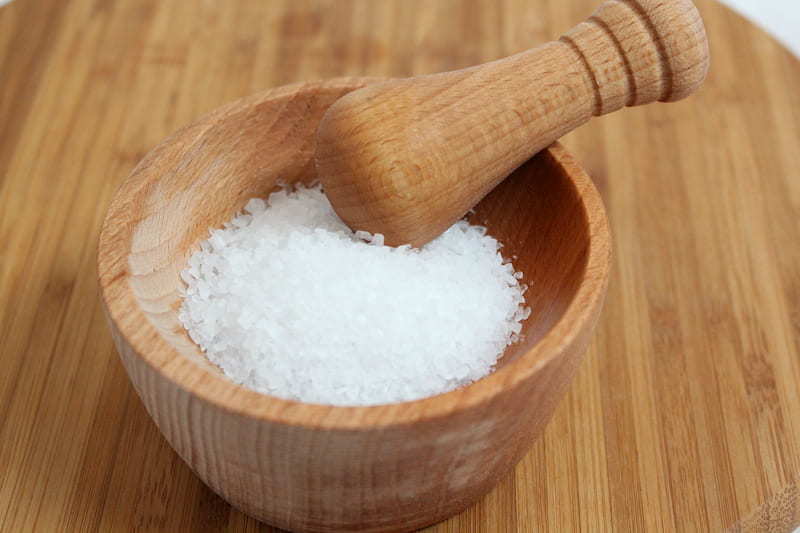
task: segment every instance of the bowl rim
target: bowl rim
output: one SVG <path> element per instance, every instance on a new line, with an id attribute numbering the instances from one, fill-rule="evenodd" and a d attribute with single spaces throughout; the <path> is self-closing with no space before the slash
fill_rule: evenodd
<path id="1" fill-rule="evenodd" d="M 98 246 L 97 265 L 101 299 L 115 340 L 126 343 L 133 355 L 162 377 L 183 390 L 223 411 L 245 417 L 278 424 L 330 430 L 360 430 L 430 421 L 492 401 L 501 394 L 514 388 L 560 356 L 585 334 L 591 332 L 605 296 L 611 261 L 610 230 L 603 202 L 591 179 L 572 155 L 558 141 L 546 149 L 568 177 L 575 190 L 588 225 L 589 242 L 585 267 L 576 291 L 562 315 L 538 342 L 514 361 L 474 383 L 442 394 L 406 402 L 368 406 L 338 406 L 308 403 L 285 399 L 253 391 L 205 368 L 183 355 L 163 337 L 141 308 L 128 280 L 129 237 L 135 227 L 135 215 L 123 201 L 144 182 L 153 159 L 188 132 L 206 131 L 216 122 L 237 110 L 310 91 L 356 89 L 379 80 L 375 78 L 355 77 L 281 86 L 234 101 L 205 115 L 171 135 L 150 151 L 117 189 L 105 215 Z"/>

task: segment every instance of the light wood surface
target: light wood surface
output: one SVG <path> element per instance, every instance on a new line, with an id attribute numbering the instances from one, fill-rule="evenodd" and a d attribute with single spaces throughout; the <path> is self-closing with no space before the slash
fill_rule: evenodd
<path id="1" fill-rule="evenodd" d="M 132 388 L 114 350 L 100 306 L 94 266 L 99 225 L 115 188 L 149 149 L 200 114 L 239 97 L 290 82 L 344 75 L 404 76 L 460 68 L 514 53 L 555 36 L 592 12 L 594 1 L 461 0 L 206 2 L 18 0 L 0 9 L 0 380 L 0 529 L 7 531 L 272 531 L 224 503 L 204 486 L 163 439 Z M 711 41 L 714 64 L 704 89 L 686 102 L 628 110 L 589 125 L 564 140 L 588 170 L 606 201 L 616 252 L 606 305 L 583 366 L 548 428 L 515 470 L 475 506 L 430 531 L 455 532 L 605 530 L 630 531 L 785 531 L 800 520 L 798 486 L 800 455 L 800 150 L 800 63 L 751 24 L 710 1 L 698 1 Z"/>
<path id="2" fill-rule="evenodd" d="M 319 127 L 315 160 L 319 176 L 336 212 L 352 229 L 384 234 L 387 244 L 421 246 L 446 230 L 518 166 L 545 147 L 591 119 L 630 106 L 681 100 L 699 88 L 706 76 L 709 64 L 708 42 L 699 13 L 691 0 L 606 0 L 588 18 L 557 39 L 511 56 L 459 70 L 384 82 L 350 93 L 330 107 Z"/>
<path id="3" fill-rule="evenodd" d="M 525 300 L 533 311 L 524 322 L 519 341 L 508 348 L 493 374 L 467 387 L 420 401 L 372 407 L 339 407 L 305 404 L 262 395 L 233 384 L 203 357 L 178 320 L 183 282 L 179 274 L 210 227 L 218 227 L 242 209 L 250 198 L 268 196 L 280 182 L 316 181 L 313 160 L 316 130 L 327 108 L 345 94 L 365 86 L 369 80 L 347 78 L 281 87 L 232 103 L 184 128 L 150 152 L 117 191 L 103 225 L 98 248 L 98 270 L 102 298 L 116 345 L 135 389 L 167 440 L 198 476 L 233 505 L 270 524 L 300 532 L 411 531 L 443 520 L 474 504 L 515 465 L 541 433 L 578 369 L 602 306 L 609 276 L 610 242 L 607 219 L 598 192 L 587 175 L 557 143 L 521 168 L 474 208 L 474 215 L 503 246 L 531 287 Z"/>

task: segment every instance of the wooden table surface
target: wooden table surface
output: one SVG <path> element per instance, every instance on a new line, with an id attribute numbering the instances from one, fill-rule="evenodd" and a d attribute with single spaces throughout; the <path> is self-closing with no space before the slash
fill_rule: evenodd
<path id="1" fill-rule="evenodd" d="M 198 480 L 163 440 L 136 396 L 115 353 L 98 302 L 95 267 L 96 242 L 101 219 L 117 184 L 152 145 L 199 114 L 259 89 L 307 79 L 345 75 L 399 76 L 457 68 L 507 55 L 558 35 L 591 12 L 593 0 L 182 0 L 18 0 L 0 9 L 0 528 L 4 531 L 272 531 L 225 504 Z M 713 65 L 709 83 L 698 96 L 682 103 L 629 110 L 594 122 L 564 140 L 591 173 L 606 200 L 615 240 L 614 270 L 606 307 L 592 347 L 575 383 L 543 437 L 514 471 L 481 503 L 431 531 L 474 532 L 607 530 L 628 531 L 789 530 L 800 518 L 800 63 L 763 33 L 721 6 L 706 0 L 700 3 L 712 41 Z"/>

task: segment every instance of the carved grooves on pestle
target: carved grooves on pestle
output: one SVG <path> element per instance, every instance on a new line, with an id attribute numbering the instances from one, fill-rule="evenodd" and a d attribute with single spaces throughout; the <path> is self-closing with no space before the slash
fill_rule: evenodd
<path id="1" fill-rule="evenodd" d="M 585 55 L 573 40 L 573 39 L 565 35 L 558 40 L 568 46 L 578 57 L 591 81 L 594 95 L 594 106 L 592 112 L 592 116 L 599 116 L 603 114 L 603 103 L 597 78 L 588 60 Z"/>
<path id="2" fill-rule="evenodd" d="M 638 90 L 634 73 L 630 62 L 623 48 L 621 43 L 609 26 L 604 20 L 596 16 L 591 16 L 588 21 L 596 26 L 611 40 L 621 59 L 627 79 L 628 85 L 628 92 L 625 104 L 628 107 L 635 105 L 638 95 Z"/>
<path id="3" fill-rule="evenodd" d="M 641 21 L 649 33 L 658 53 L 663 80 L 662 94 L 658 101 L 665 101 L 669 100 L 673 92 L 673 72 L 667 56 L 666 49 L 661 37 L 657 31 L 652 21 L 638 0 L 615 0 L 628 7 Z"/>

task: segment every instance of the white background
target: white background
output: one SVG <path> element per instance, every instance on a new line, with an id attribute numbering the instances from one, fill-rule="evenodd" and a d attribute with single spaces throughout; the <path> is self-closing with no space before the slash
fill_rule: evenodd
<path id="1" fill-rule="evenodd" d="M 720 0 L 745 15 L 772 33 L 788 47 L 793 50 L 796 55 L 800 56 L 800 1 L 796 0 Z"/>

